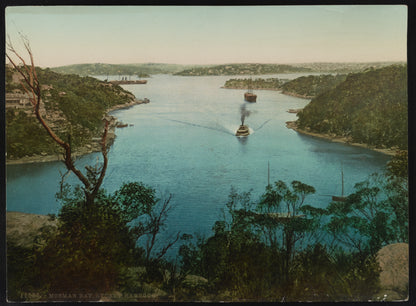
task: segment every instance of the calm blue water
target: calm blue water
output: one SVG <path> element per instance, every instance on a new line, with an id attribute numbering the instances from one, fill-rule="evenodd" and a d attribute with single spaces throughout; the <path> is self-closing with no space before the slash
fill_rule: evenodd
<path id="1" fill-rule="evenodd" d="M 220 89 L 229 77 L 184 77 L 164 75 L 156 75 L 148 80 L 148 85 L 124 85 L 126 89 L 132 92 L 139 98 L 149 97 L 151 103 L 113 112 L 120 121 L 135 125 L 124 129 L 117 129 L 117 138 L 109 154 L 109 166 L 103 186 L 110 192 L 115 191 L 123 182 L 141 181 L 157 190 L 161 198 L 172 192 L 174 209 L 170 213 L 167 229 L 172 233 L 178 231 L 191 234 L 198 232 L 206 235 L 220 215 L 220 209 L 225 206 L 232 185 L 240 191 L 248 191 L 252 188 L 253 199 L 259 198 L 267 183 L 267 165 L 270 161 L 271 181 L 282 180 L 288 182 L 299 180 L 315 187 L 317 194 L 308 198 L 308 204 L 323 208 L 331 201 L 328 195 L 341 194 L 341 162 L 344 172 L 346 193 L 351 192 L 355 183 L 365 180 L 370 173 L 382 171 L 389 158 L 384 155 L 365 149 L 330 142 L 312 137 L 300 135 L 285 127 L 285 121 L 296 119 L 296 115 L 287 113 L 289 108 L 300 108 L 307 104 L 308 100 L 287 96 L 275 91 L 256 91 L 258 103 L 245 103 L 243 99 L 244 90 Z M 45 163 L 7 166 L 7 210 L 42 214 L 57 213 L 60 207 L 54 197 L 59 185 L 60 173 L 66 172 L 61 162 Z M 245 122 L 253 132 L 248 138 L 236 138 L 234 134 L 240 123 L 240 108 L 244 103 L 251 113 Z M 91 154 L 78 159 L 79 168 L 84 164 L 94 164 L 100 154 Z M 295 78 L 300 74 L 279 76 L 283 78 Z M 68 177 L 67 182 L 76 183 L 73 175 Z"/>

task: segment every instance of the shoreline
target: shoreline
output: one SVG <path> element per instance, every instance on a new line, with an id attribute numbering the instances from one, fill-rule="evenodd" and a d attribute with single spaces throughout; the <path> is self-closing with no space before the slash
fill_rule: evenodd
<path id="1" fill-rule="evenodd" d="M 136 105 L 145 104 L 151 102 L 146 98 L 142 100 L 134 99 L 133 101 L 123 104 L 116 105 L 106 110 L 105 116 L 110 117 L 110 123 L 108 132 L 107 141 L 111 146 L 116 138 L 115 132 L 115 128 L 117 127 L 117 118 L 109 114 L 117 110 L 126 109 L 130 108 Z M 18 159 L 6 160 L 6 165 L 13 165 L 33 163 L 49 162 L 58 161 L 63 161 L 62 153 L 58 153 L 50 155 L 36 155 L 24 157 Z M 97 139 L 93 138 L 91 142 L 73 152 L 72 157 L 79 157 L 88 154 L 101 151 L 101 146 L 100 144 L 101 138 Z"/>
<path id="2" fill-rule="evenodd" d="M 302 134 L 327 140 L 334 142 L 363 148 L 378 152 L 386 155 L 393 156 L 395 155 L 398 149 L 393 149 L 389 148 L 383 149 L 372 147 L 366 144 L 362 143 L 357 143 L 353 142 L 346 137 L 336 136 L 332 136 L 328 134 L 321 134 L 304 130 L 297 127 L 296 121 L 286 121 L 286 127 L 295 131 Z M 284 91 L 282 89 L 262 88 L 253 89 L 254 90 L 263 90 L 280 91 L 281 93 L 286 95 L 309 100 L 314 98 L 314 96 L 310 96 Z M 291 113 L 297 113 L 303 109 L 289 109 L 288 112 Z M 221 88 L 226 89 L 239 89 L 241 90 L 246 88 L 232 87 L 226 87 L 222 86 Z"/>
<path id="3" fill-rule="evenodd" d="M 297 127 L 296 121 L 287 121 L 286 123 L 286 127 L 295 131 L 298 133 L 314 137 L 331 141 L 331 142 L 340 143 L 357 147 L 359 147 L 367 149 L 381 153 L 386 155 L 393 156 L 397 153 L 397 149 L 383 149 L 375 148 L 363 143 L 357 143 L 351 142 L 348 138 L 339 136 L 333 136 L 326 134 L 322 134 L 308 131 L 301 129 Z"/>
<path id="4" fill-rule="evenodd" d="M 281 93 L 286 95 L 295 97 L 304 99 L 308 99 L 309 100 L 314 98 L 316 96 L 309 96 L 295 93 L 291 92 L 283 91 L 283 89 Z"/>
<path id="5" fill-rule="evenodd" d="M 262 90 L 277 91 L 281 91 L 281 89 L 271 88 L 251 88 L 254 90 Z M 247 87 L 226 87 L 222 86 L 219 88 L 226 89 L 234 89 L 243 90 L 247 90 Z"/>

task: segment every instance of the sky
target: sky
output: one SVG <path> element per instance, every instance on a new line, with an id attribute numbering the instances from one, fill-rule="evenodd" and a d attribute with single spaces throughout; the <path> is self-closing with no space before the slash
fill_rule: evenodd
<path id="1" fill-rule="evenodd" d="M 37 66 L 52 67 L 83 63 L 108 63 L 112 64 L 143 63 L 201 64 L 246 63 L 276 63 L 281 64 L 319 62 L 355 62 L 406 61 L 407 35 L 407 7 L 403 5 L 337 5 L 315 6 L 125 6 L 23 6 L 6 8 L 6 35 L 20 53 L 24 54 L 19 33 L 28 38 Z"/>

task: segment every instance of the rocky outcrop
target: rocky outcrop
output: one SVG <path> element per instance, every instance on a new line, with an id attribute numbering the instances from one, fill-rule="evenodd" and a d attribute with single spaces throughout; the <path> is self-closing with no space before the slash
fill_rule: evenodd
<path id="1" fill-rule="evenodd" d="M 30 248 L 33 246 L 35 238 L 41 233 L 41 229 L 47 226 L 52 229 L 57 227 L 57 220 L 52 220 L 49 216 L 43 215 L 33 214 L 18 212 L 6 212 L 6 235 L 7 241 L 12 243 L 17 246 L 28 248 Z"/>
<path id="2" fill-rule="evenodd" d="M 379 297 L 384 300 L 404 300 L 408 298 L 409 282 L 409 245 L 406 243 L 397 243 L 395 244 L 387 245 L 380 250 L 377 255 L 377 260 L 381 268 L 380 277 L 381 292 L 379 293 Z"/>

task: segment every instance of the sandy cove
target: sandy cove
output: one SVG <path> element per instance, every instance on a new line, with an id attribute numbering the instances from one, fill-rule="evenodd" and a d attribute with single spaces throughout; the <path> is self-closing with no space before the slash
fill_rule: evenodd
<path id="1" fill-rule="evenodd" d="M 341 143 L 353 146 L 360 147 L 368 149 L 391 156 L 395 155 L 397 151 L 397 149 L 381 149 L 369 146 L 367 144 L 350 142 L 352 141 L 346 137 L 336 136 L 331 135 L 327 134 L 323 134 L 307 131 L 303 129 L 298 128 L 296 121 L 287 121 L 286 123 L 286 127 L 295 131 L 301 134 L 302 134 L 319 138 L 327 140 L 334 142 Z"/>
<path id="2" fill-rule="evenodd" d="M 9 165 L 17 164 L 36 163 L 41 162 L 62 161 L 63 157 L 62 153 L 57 153 L 53 155 L 37 155 L 29 156 L 17 159 L 9 160 L 6 159 L 6 164 Z M 95 142 L 93 138 L 92 143 L 86 145 L 86 146 L 79 148 L 71 154 L 75 157 L 78 157 L 87 154 L 95 152 L 100 152 L 101 150 L 100 140 L 96 139 Z M 106 113 L 109 117 L 109 113 L 113 111 L 123 109 L 127 109 L 136 105 L 142 104 L 146 104 L 150 102 L 147 98 L 140 100 L 136 100 L 136 99 L 131 102 L 114 106 L 108 109 Z M 111 145 L 115 139 L 115 130 L 117 121 L 114 116 L 110 116 L 110 124 L 107 138 L 107 142 Z"/>

